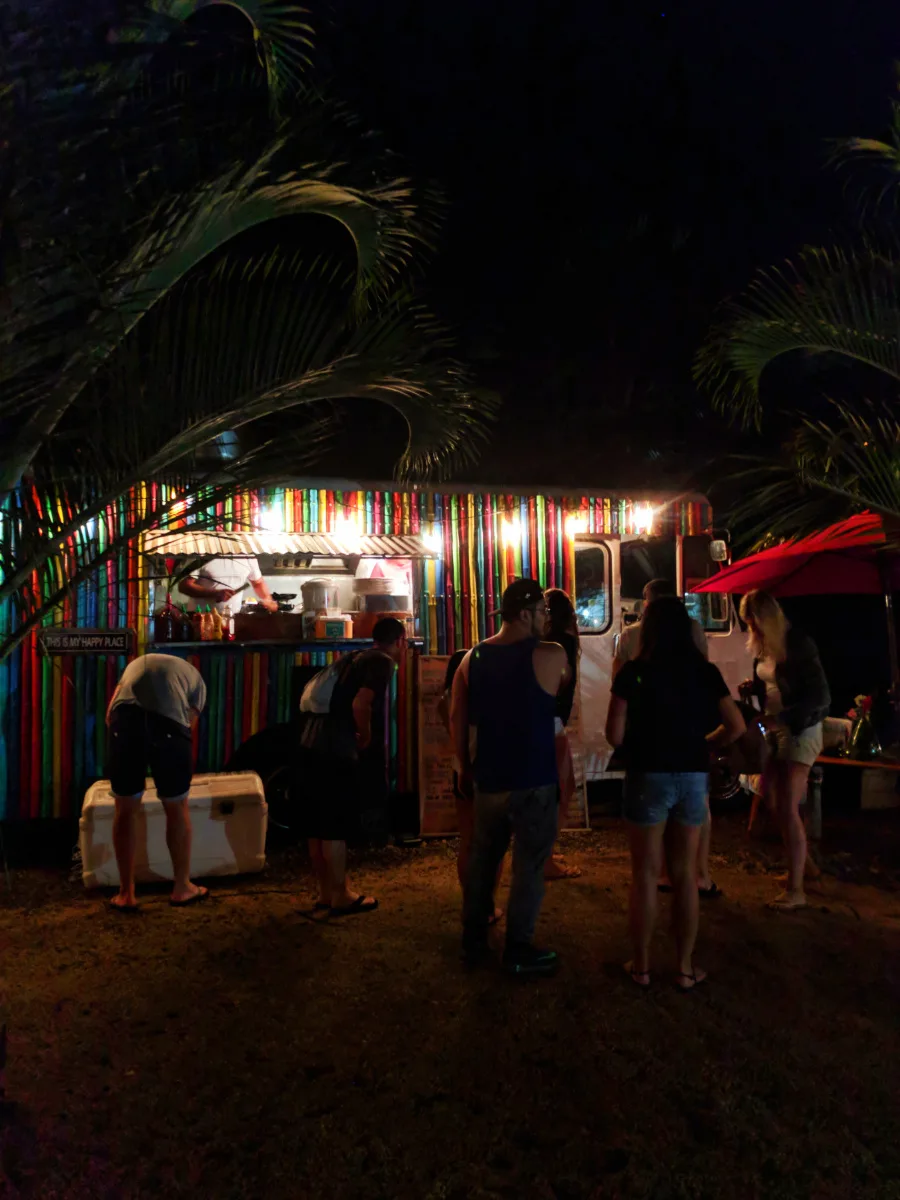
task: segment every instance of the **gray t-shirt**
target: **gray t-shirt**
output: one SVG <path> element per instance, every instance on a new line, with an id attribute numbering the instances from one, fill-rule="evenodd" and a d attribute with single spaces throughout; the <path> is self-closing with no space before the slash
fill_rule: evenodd
<path id="1" fill-rule="evenodd" d="M 146 711 L 158 714 L 189 728 L 194 711 L 201 713 L 206 704 L 206 686 L 198 670 L 189 663 L 173 655 L 149 653 L 136 658 L 126 668 L 120 680 L 112 708 L 125 704 L 137 705 Z"/>
<path id="2" fill-rule="evenodd" d="M 637 658 L 640 652 L 641 621 L 625 628 L 620 635 L 615 655 L 616 664 L 620 667 L 626 663 Z M 707 639 L 703 628 L 695 619 L 691 618 L 692 636 L 697 647 L 707 659 L 709 655 Z"/>

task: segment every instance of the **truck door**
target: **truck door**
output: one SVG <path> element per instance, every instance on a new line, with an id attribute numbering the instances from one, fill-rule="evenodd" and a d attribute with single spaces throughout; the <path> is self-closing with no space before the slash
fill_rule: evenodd
<path id="1" fill-rule="evenodd" d="M 611 751 L 604 734 L 609 698 L 611 670 L 616 638 L 621 627 L 618 581 L 619 539 L 580 534 L 575 536 L 575 606 L 580 642 L 578 701 L 570 724 L 577 771 L 581 768 L 587 781 L 602 777 Z"/>

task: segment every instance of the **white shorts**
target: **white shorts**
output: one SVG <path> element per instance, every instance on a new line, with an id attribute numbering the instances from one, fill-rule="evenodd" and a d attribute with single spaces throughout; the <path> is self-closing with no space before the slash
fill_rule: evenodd
<path id="1" fill-rule="evenodd" d="M 820 723 L 803 730 L 800 734 L 794 735 L 785 726 L 774 729 L 772 739 L 775 761 L 785 761 L 798 763 L 811 768 L 823 750 L 823 725 Z"/>

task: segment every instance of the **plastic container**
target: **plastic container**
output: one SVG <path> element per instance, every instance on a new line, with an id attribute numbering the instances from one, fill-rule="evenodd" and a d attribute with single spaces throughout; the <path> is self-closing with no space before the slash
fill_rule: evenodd
<path id="1" fill-rule="evenodd" d="M 353 617 L 349 614 L 340 614 L 336 617 L 318 615 L 315 622 L 315 638 L 320 639 L 337 640 L 353 638 Z"/>
<path id="2" fill-rule="evenodd" d="M 195 775 L 193 779 L 188 801 L 193 828 L 191 876 L 196 879 L 261 871 L 264 867 L 268 809 L 260 776 L 252 772 Z M 114 801 L 108 780 L 100 780 L 87 791 L 80 821 L 80 843 L 84 887 L 117 886 L 120 881 L 112 843 Z M 136 828 L 136 879 L 140 882 L 172 880 L 172 866 L 165 839 L 166 822 L 163 805 L 148 778 Z"/>
<path id="3" fill-rule="evenodd" d="M 311 611 L 319 613 L 335 612 L 340 615 L 339 588 L 326 579 L 316 579 L 307 581 L 301 585 L 302 605 L 304 611 Z"/>

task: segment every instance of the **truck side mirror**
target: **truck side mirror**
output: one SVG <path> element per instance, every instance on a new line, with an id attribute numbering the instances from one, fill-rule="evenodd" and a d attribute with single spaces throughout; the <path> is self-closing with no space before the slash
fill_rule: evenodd
<path id="1" fill-rule="evenodd" d="M 726 541 L 719 539 L 712 539 L 709 544 L 709 554 L 712 561 L 718 563 L 728 563 L 728 547 Z"/>

